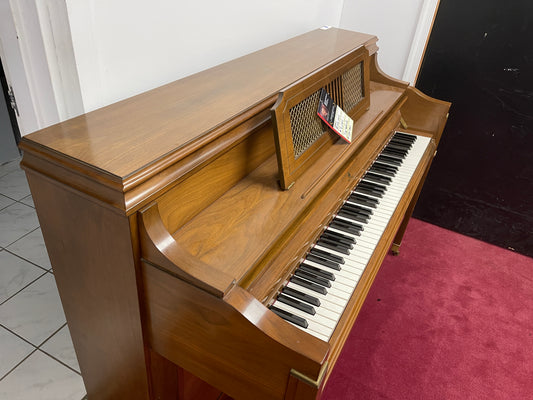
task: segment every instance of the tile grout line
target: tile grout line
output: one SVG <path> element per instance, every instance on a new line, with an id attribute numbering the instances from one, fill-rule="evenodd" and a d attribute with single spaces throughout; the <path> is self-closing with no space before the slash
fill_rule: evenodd
<path id="1" fill-rule="evenodd" d="M 50 354 L 41 348 L 47 342 L 62 329 L 66 326 L 68 330 L 68 325 L 66 321 L 63 325 L 62 325 L 53 333 L 38 346 L 36 346 L 38 350 L 66 367 L 77 374 L 81 376 L 81 373 L 77 371 L 73 368 L 68 365 L 54 356 Z"/>
<path id="2" fill-rule="evenodd" d="M 32 345 L 34 348 L 30 353 L 19 362 L 4 375 L 5 376 L 0 377 L 0 382 L 1 382 L 7 377 L 19 366 L 38 350 L 39 349 Z M 0 326 L 2 326 L 1 323 Z"/>
<path id="3" fill-rule="evenodd" d="M 29 232 L 26 233 L 21 236 L 12 242 L 4 246 L 4 248 L 6 248 L 12 245 L 19 240 L 27 236 L 36 230 L 40 228 L 40 225 L 34 229 Z M 27 206 L 28 207 L 32 208 L 33 207 Z M 23 204 L 22 202 L 21 204 Z"/>
<path id="4" fill-rule="evenodd" d="M 5 329 L 9 332 L 25 342 L 34 348 L 31 352 L 0 378 L 0 382 L 5 378 L 27 359 L 37 351 L 39 351 L 48 357 L 51 358 L 62 365 L 78 375 L 81 376 L 81 373 L 76 370 L 64 362 L 60 360 L 46 351 L 41 348 L 47 342 L 62 329 L 67 326 L 68 329 L 67 323 L 65 322 L 47 338 L 39 345 L 37 346 L 30 342 L 26 339 L 10 329 L 4 325 L 0 323 L 0 326 Z"/>
<path id="5" fill-rule="evenodd" d="M 17 257 L 31 264 L 44 270 L 48 272 L 50 272 L 52 268 L 48 269 L 14 252 L 14 251 L 7 248 L 8 247 L 15 243 L 19 240 L 34 232 L 35 231 L 41 227 L 37 227 L 37 228 L 18 239 L 17 240 L 6 247 L 0 247 L 0 250 L 4 250 L 12 255 Z"/>
<path id="6" fill-rule="evenodd" d="M 15 293 L 7 298 L 7 299 L 1 302 L 0 301 L 0 306 L 4 305 L 4 304 L 22 291 L 34 283 L 48 273 L 52 274 L 53 277 L 53 273 L 50 272 L 45 270 L 44 273 L 37 277 L 37 278 L 30 282 Z M 1 322 L 0 324 L 1 326 Z"/>

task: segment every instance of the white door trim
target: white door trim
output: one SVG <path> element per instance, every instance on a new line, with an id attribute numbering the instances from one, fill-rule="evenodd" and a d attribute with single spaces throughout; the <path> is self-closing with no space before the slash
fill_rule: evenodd
<path id="1" fill-rule="evenodd" d="M 2 27 L 0 31 L 0 51 L 7 79 L 14 89 L 20 114 L 18 119 L 21 136 L 80 114 L 84 112 L 83 104 L 72 43 L 67 8 L 65 0 L 1 0 L 0 5 Z"/>
<path id="2" fill-rule="evenodd" d="M 424 0 L 420 13 L 416 31 L 414 35 L 410 52 L 406 64 L 403 75 L 402 80 L 409 82 L 414 86 L 416 82 L 425 51 L 429 38 L 439 4 L 440 0 Z"/>
<path id="3" fill-rule="evenodd" d="M 31 99 L 37 122 L 37 129 L 56 123 L 59 119 L 56 102 L 50 77 L 50 74 L 40 27 L 39 17 L 36 5 L 34 1 L 25 1 L 9 0 L 13 19 L 18 39 L 18 43 Z M 25 130 L 21 134 L 30 133 Z M 18 88 L 14 86 L 16 92 Z M 7 45 L 16 45 L 12 43 Z"/>

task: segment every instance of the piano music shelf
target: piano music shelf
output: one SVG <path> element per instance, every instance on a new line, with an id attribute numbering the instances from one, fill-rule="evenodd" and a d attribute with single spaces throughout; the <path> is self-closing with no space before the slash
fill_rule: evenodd
<path id="1" fill-rule="evenodd" d="M 341 166 L 354 156 L 360 160 L 351 167 L 347 173 L 344 191 L 353 183 L 368 166 L 368 160 L 372 160 L 384 139 L 383 137 L 373 137 L 379 116 L 401 107 L 403 90 L 379 83 L 371 83 L 371 107 L 353 126 L 358 140 L 349 145 L 339 141 L 326 152 L 309 171 L 302 176 L 289 191 L 281 191 L 277 182 L 278 170 L 275 153 L 248 175 L 184 225 L 175 230 L 169 229 L 175 240 L 193 257 L 233 277 L 246 287 L 256 274 L 256 270 L 264 268 L 264 255 L 273 249 L 265 249 L 265 244 L 276 245 L 294 223 L 300 211 L 317 201 L 314 189 L 319 181 L 326 182 L 341 171 Z M 210 226 L 209 236 L 205 237 L 205 226 Z M 389 131 L 381 134 L 388 135 L 396 124 L 392 124 Z"/>

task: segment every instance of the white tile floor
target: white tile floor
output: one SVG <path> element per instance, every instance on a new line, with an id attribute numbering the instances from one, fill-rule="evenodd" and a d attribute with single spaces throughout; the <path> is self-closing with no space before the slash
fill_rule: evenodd
<path id="1" fill-rule="evenodd" d="M 29 188 L 24 173 L 19 166 L 19 159 L 0 165 L 0 400 L 82 400 L 86 393 L 59 297 L 54 277 L 44 244 Z"/>

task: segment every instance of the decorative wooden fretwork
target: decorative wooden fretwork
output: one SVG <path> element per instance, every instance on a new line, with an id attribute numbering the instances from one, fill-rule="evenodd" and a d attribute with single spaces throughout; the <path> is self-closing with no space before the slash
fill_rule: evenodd
<path id="1" fill-rule="evenodd" d="M 338 137 L 329 131 L 326 126 L 317 115 L 320 91 L 324 87 L 336 103 L 354 119 L 369 107 L 368 87 L 369 83 L 368 52 L 364 47 L 344 56 L 321 69 L 303 78 L 294 84 L 281 91 L 278 100 L 272 110 L 272 114 L 277 152 L 280 180 L 280 184 L 283 189 L 288 189 L 299 175 L 303 173 L 316 157 L 337 141 Z"/>

